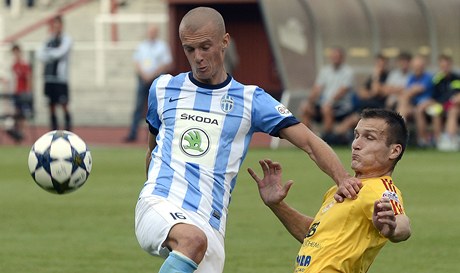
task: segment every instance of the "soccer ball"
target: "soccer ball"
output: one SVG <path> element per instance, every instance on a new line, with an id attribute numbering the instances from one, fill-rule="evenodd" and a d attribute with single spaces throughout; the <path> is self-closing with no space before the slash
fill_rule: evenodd
<path id="1" fill-rule="evenodd" d="M 49 192 L 57 194 L 63 194 L 73 192 L 82 186 L 86 181 L 91 171 L 92 163 L 92 157 L 85 142 L 78 136 L 72 132 L 61 130 L 49 132 L 40 137 L 33 145 L 29 154 L 28 163 L 29 170 L 34 180 L 40 187 Z"/>

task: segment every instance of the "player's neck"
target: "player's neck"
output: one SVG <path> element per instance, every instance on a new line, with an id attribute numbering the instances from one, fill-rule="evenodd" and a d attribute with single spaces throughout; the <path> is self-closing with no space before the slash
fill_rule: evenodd
<path id="1" fill-rule="evenodd" d="M 362 172 L 356 171 L 355 173 L 355 177 L 359 179 L 365 179 L 379 177 L 387 176 L 391 176 L 392 174 L 392 170 L 387 170 L 389 171 L 373 171 L 364 173 Z"/>

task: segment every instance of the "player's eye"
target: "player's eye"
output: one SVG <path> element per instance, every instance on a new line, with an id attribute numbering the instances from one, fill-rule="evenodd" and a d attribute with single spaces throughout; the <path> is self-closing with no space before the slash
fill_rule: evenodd
<path id="1" fill-rule="evenodd" d="M 372 135 L 368 135 L 367 134 L 366 139 L 371 140 L 375 140 L 375 137 Z"/>
<path id="2" fill-rule="evenodd" d="M 184 50 L 189 53 L 193 52 L 195 50 L 193 49 L 195 48 L 186 46 L 185 48 L 184 46 Z"/>

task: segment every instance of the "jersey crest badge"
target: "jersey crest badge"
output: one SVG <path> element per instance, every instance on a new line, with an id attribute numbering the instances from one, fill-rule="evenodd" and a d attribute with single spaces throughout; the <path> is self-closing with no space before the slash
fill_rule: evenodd
<path id="1" fill-rule="evenodd" d="M 232 97 L 228 95 L 223 95 L 225 96 L 222 96 L 220 103 L 222 111 L 226 113 L 228 113 L 232 111 L 234 106 L 234 101 Z"/>
<path id="2" fill-rule="evenodd" d="M 280 105 L 275 106 L 275 109 L 283 116 L 289 116 L 293 114 L 282 104 L 278 104 Z"/>
<path id="3" fill-rule="evenodd" d="M 382 194 L 382 197 L 386 197 L 393 201 L 396 201 L 394 202 L 400 203 L 397 193 L 387 190 Z"/>

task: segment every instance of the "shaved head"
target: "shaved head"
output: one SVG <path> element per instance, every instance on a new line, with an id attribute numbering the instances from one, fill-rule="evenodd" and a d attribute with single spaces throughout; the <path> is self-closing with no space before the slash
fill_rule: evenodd
<path id="1" fill-rule="evenodd" d="M 214 9 L 207 7 L 200 7 L 190 10 L 183 18 L 179 26 L 179 35 L 182 35 L 183 31 L 195 32 L 204 26 L 211 24 L 216 28 L 216 34 L 222 36 L 226 33 L 225 24 L 224 20 L 220 13 Z"/>
<path id="2" fill-rule="evenodd" d="M 189 11 L 183 18 L 179 26 L 179 35 L 185 54 L 192 69 L 193 77 L 199 81 L 208 84 L 219 84 L 225 81 L 228 77 L 224 65 L 224 57 L 227 46 L 228 48 L 230 36 L 226 33 L 224 20 L 220 13 L 214 9 L 206 7 L 199 7 Z"/>

